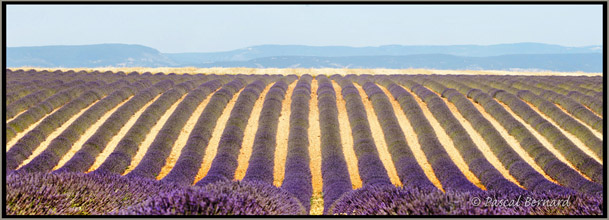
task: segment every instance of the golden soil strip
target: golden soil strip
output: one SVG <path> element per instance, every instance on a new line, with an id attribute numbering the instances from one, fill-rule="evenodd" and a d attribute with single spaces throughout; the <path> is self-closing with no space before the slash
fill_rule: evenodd
<path id="1" fill-rule="evenodd" d="M 313 195 L 311 199 L 311 204 L 310 215 L 323 215 L 323 198 L 322 194 L 323 184 L 321 170 L 321 139 L 319 117 L 319 112 L 317 98 L 317 94 L 318 84 L 317 80 L 312 80 L 311 85 L 311 97 L 309 101 L 310 110 L 309 111 L 309 126 L 308 130 L 310 162 L 309 161 L 312 177 Z"/>
<path id="2" fill-rule="evenodd" d="M 22 114 L 26 112 L 27 110 L 28 109 L 24 110 L 20 112 L 13 117 L 9 119 L 8 118 L 6 122 L 7 124 L 9 123 L 13 120 L 20 116 Z"/>
<path id="3" fill-rule="evenodd" d="M 145 110 L 161 96 L 159 93 L 156 97 L 146 104 L 132 116 L 119 131 L 115 136 L 111 138 L 107 145 L 101 153 L 97 156 L 95 161 L 93 165 L 89 169 L 86 173 L 93 171 L 98 168 L 115 149 L 120 141 L 126 134 Z"/>
<path id="4" fill-rule="evenodd" d="M 231 111 L 233 108 L 239 95 L 243 90 L 245 88 L 241 88 L 238 92 L 236 92 L 226 106 L 222 113 L 219 117 L 216 124 L 209 142 L 204 155 L 201 166 L 194 180 L 193 184 L 197 182 L 202 179 L 206 175 L 210 168 L 214 158 L 216 155 L 221 136 L 223 132 L 227 122 L 230 116 Z"/>
<path id="5" fill-rule="evenodd" d="M 565 113 L 569 115 L 574 119 L 583 125 L 592 132 L 595 136 L 601 140 L 603 140 L 603 135 L 602 133 L 597 131 L 593 128 L 591 127 L 587 124 L 571 114 L 565 109 L 561 106 L 559 105 L 555 105 Z"/>
<path id="6" fill-rule="evenodd" d="M 336 94 L 337 99 L 337 103 L 339 126 L 342 146 L 345 160 L 347 165 L 351 180 L 353 189 L 357 189 L 362 187 L 362 181 L 359 175 L 358 165 L 358 161 L 353 147 L 354 145 L 351 128 L 346 108 L 346 102 L 343 98 L 341 93 L 342 89 L 339 84 L 334 81 L 332 81 L 333 86 Z"/>
<path id="7" fill-rule="evenodd" d="M 91 106 L 98 102 L 100 100 L 97 100 L 88 106 L 84 108 L 76 114 L 71 117 L 71 118 L 58 128 L 47 136 L 47 138 L 42 142 L 40 144 L 26 160 L 21 163 L 20 167 L 27 164 L 46 149 L 48 145 L 51 141 L 57 137 L 66 129 L 79 117 Z"/>
<path id="8" fill-rule="evenodd" d="M 274 83 L 269 83 L 265 88 L 260 94 L 254 105 L 246 126 L 244 130 L 244 135 L 242 145 L 237 159 L 238 163 L 234 178 L 237 180 L 241 180 L 245 175 L 253 149 L 253 145 L 258 127 L 259 118 L 261 113 L 266 95 Z"/>
<path id="9" fill-rule="evenodd" d="M 535 106 L 528 102 L 524 100 L 521 100 L 526 103 L 543 118 L 549 122 L 554 126 L 566 137 L 572 142 L 581 150 L 589 156 L 601 164 L 603 164 L 602 160 L 596 156 L 596 154 L 584 143 L 576 136 L 560 127 L 554 120 L 546 115 L 542 112 Z M 593 128 L 589 130 L 593 131 Z M 585 126 L 585 123 L 581 123 L 584 124 Z"/>
<path id="10" fill-rule="evenodd" d="M 134 96 L 132 96 L 120 103 L 115 107 L 107 112 L 85 131 L 83 135 L 72 145 L 70 150 L 65 154 L 59 162 L 52 170 L 55 170 L 61 167 L 74 156 L 75 153 L 79 151 L 84 144 L 98 129 L 116 110 Z"/>
<path id="11" fill-rule="evenodd" d="M 487 189 L 481 184 L 479 179 L 470 171 L 468 165 L 464 160 L 459 152 L 454 145 L 453 141 L 430 111 L 428 108 L 427 104 L 416 95 L 411 93 L 421 108 L 425 116 L 433 128 L 439 141 L 445 149 L 449 156 L 455 164 L 461 171 L 469 181 L 483 190 Z"/>
<path id="12" fill-rule="evenodd" d="M 185 94 L 173 104 L 159 119 L 153 126 L 148 133 L 145 138 L 139 146 L 136 154 L 133 158 L 130 165 L 123 174 L 127 174 L 133 170 L 139 163 L 143 158 L 148 149 L 166 122 L 187 94 Z"/>
<path id="13" fill-rule="evenodd" d="M 532 133 L 535 138 L 558 159 L 570 167 L 578 172 L 585 178 L 589 180 L 591 179 L 581 172 L 571 164 L 571 162 L 566 159 L 548 140 L 535 129 L 521 118 L 515 113 L 506 105 L 497 99 L 496 101 L 503 106 L 505 110 L 509 112 L 512 116 Z"/>
<path id="14" fill-rule="evenodd" d="M 465 129 L 472 140 L 485 157 L 507 180 L 511 181 L 520 187 L 524 189 L 524 188 L 509 172 L 502 164 L 495 154 L 493 153 L 491 149 L 485 141 L 483 137 L 476 131 L 471 123 L 466 119 L 463 116 L 458 110 L 456 106 L 451 102 L 444 98 L 443 99 L 453 114 Z"/>
<path id="15" fill-rule="evenodd" d="M 287 152 L 289 135 L 290 123 L 289 124 L 290 115 L 290 111 L 292 99 L 291 98 L 293 91 L 298 81 L 295 81 L 289 85 L 286 91 L 285 98 L 282 103 L 282 107 L 280 116 L 278 120 L 278 123 L 276 139 L 276 144 L 274 166 L 274 184 L 276 187 L 280 187 L 284 178 L 285 173 L 285 164 L 287 156 Z"/>
<path id="16" fill-rule="evenodd" d="M 545 173 L 542 168 L 537 165 L 533 157 L 530 156 L 521 146 L 518 140 L 513 137 L 509 133 L 494 117 L 487 113 L 483 106 L 477 103 L 472 101 L 474 105 L 478 110 L 493 126 L 519 156 L 526 162 L 534 169 L 541 174 L 547 179 L 557 184 L 557 182 Z"/>
<path id="17" fill-rule="evenodd" d="M 434 172 L 432 167 L 427 160 L 427 158 L 421 148 L 417 135 L 408 119 L 397 100 L 394 99 L 389 91 L 383 86 L 379 86 L 385 93 L 389 98 L 392 105 L 397 118 L 399 124 L 406 138 L 407 143 L 411 150 L 416 160 L 426 175 L 429 180 L 440 190 L 445 191 L 442 187 L 441 183 L 437 178 Z"/>
<path id="18" fill-rule="evenodd" d="M 583 106 L 594 114 L 602 119 L 603 117 L 603 115 L 601 115 L 596 112 L 590 107 L 587 106 L 583 104 L 581 105 Z"/>
<path id="19" fill-rule="evenodd" d="M 15 145 L 18 141 L 20 139 L 24 136 L 29 132 L 38 126 L 45 118 L 54 113 L 62 107 L 58 107 L 60 108 L 57 108 L 48 114 L 46 115 L 35 123 L 31 125 L 27 128 L 25 129 L 21 132 L 17 133 L 13 139 L 10 140 L 12 141 L 7 142 L 6 147 L 6 151 L 7 151 Z"/>
<path id="20" fill-rule="evenodd" d="M 323 215 L 323 207 L 324 209 L 323 201 L 323 197 L 322 192 L 314 192 L 311 199 L 311 206 L 309 214 L 312 215 Z"/>
<path id="21" fill-rule="evenodd" d="M 159 180 L 165 177 L 171 170 L 175 165 L 183 148 L 184 148 L 191 133 L 195 125 L 202 113 L 204 109 L 207 105 L 211 99 L 213 93 L 210 93 L 197 107 L 191 116 L 190 116 L 185 125 L 182 129 L 176 141 L 173 146 L 170 154 L 166 160 L 166 162 L 156 179 Z"/>
<path id="22" fill-rule="evenodd" d="M 384 166 L 391 181 L 393 185 L 402 186 L 402 184 L 400 180 L 390 154 L 384 137 L 384 133 L 375 112 L 374 113 L 374 108 L 371 102 L 367 97 L 366 93 L 360 85 L 354 84 L 360 95 L 365 108 L 366 113 L 370 126 L 371 131 L 380 159 Z"/>

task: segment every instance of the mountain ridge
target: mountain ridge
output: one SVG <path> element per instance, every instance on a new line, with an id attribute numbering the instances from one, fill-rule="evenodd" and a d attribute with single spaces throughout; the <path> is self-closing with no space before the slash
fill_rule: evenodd
<path id="1" fill-rule="evenodd" d="M 62 67 L 66 68 L 87 67 L 105 67 L 109 66 L 120 67 L 181 67 L 185 66 L 204 67 L 244 67 L 277 68 L 297 67 L 308 68 L 419 68 L 442 69 L 532 69 L 558 71 L 602 72 L 602 46 L 568 47 L 557 45 L 534 43 L 517 43 L 515 44 L 476 45 L 420 46 L 388 45 L 373 47 L 325 46 L 282 45 L 261 45 L 221 52 L 197 53 L 163 53 L 153 48 L 135 44 L 56 45 L 48 46 L 7 47 L 6 67 L 30 66 L 35 67 Z"/>

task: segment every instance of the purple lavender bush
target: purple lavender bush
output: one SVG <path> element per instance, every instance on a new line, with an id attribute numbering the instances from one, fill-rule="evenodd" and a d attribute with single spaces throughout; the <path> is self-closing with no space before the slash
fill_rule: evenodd
<path id="1" fill-rule="evenodd" d="M 152 196 L 156 196 L 163 192 L 168 192 L 177 188 L 179 186 L 138 178 L 128 178 L 117 175 L 109 174 L 60 173 L 54 174 L 37 172 L 31 173 L 16 171 L 6 176 L 6 215 L 105 215 L 142 202 Z"/>
<path id="2" fill-rule="evenodd" d="M 182 188 L 169 192 L 164 192 L 155 197 L 151 197 L 141 204 L 137 205 L 112 213 L 120 215 L 306 215 L 305 209 L 298 200 L 289 193 L 275 187 L 266 183 L 254 181 L 221 181 L 201 187 L 196 187 Z"/>
<path id="3" fill-rule="evenodd" d="M 310 159 L 308 147 L 309 147 L 309 136 L 308 132 L 309 124 L 309 103 L 311 96 L 311 90 L 310 86 L 312 78 L 310 75 L 302 75 L 298 81 L 291 96 L 292 102 L 290 108 L 290 121 L 288 142 L 285 166 L 285 173 L 281 188 L 286 191 L 293 194 L 301 203 L 308 214 L 311 205 L 310 202 L 312 194 L 312 176 L 309 163 Z"/>
<path id="4" fill-rule="evenodd" d="M 345 194 L 332 205 L 331 214 L 338 215 L 561 215 L 578 216 L 603 215 L 603 199 L 602 194 L 591 194 L 544 192 L 537 193 L 525 192 L 512 193 L 508 192 L 485 191 L 469 192 L 448 191 L 444 193 L 438 190 L 428 191 L 404 187 L 382 186 L 366 186 Z"/>
<path id="5" fill-rule="evenodd" d="M 344 193 L 352 190 L 352 185 L 349 172 L 347 166 L 341 144 L 341 139 L 338 119 L 337 100 L 335 91 L 331 82 L 324 74 L 316 76 L 319 85 L 317 92 L 318 96 L 319 118 L 321 134 L 321 150 L 322 162 L 321 166 L 323 189 L 322 189 L 324 201 L 324 213 L 328 212 L 331 204 Z"/>

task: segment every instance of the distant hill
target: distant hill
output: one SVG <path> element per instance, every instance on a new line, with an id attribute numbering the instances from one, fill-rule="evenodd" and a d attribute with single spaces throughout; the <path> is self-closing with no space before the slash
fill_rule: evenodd
<path id="1" fill-rule="evenodd" d="M 227 61 L 196 65 L 199 67 L 240 67 L 263 68 L 380 68 L 397 69 L 416 68 L 439 69 L 458 69 L 481 70 L 487 69 L 500 70 L 526 69 L 533 70 L 545 70 L 571 72 L 579 71 L 586 72 L 602 72 L 603 65 L 602 54 L 596 53 L 589 53 L 585 54 L 524 54 L 508 55 L 485 57 L 467 57 L 439 54 L 431 54 L 400 56 L 362 56 L 340 57 L 320 57 L 292 56 L 270 57 L 254 59 L 247 61 Z"/>
<path id="2" fill-rule="evenodd" d="M 419 68 L 442 69 L 495 69 L 499 70 L 524 69 L 567 71 L 602 72 L 602 46 L 574 47 L 534 43 L 518 43 L 483 46 L 477 45 L 436 46 L 410 46 L 392 45 L 376 47 L 314 46 L 284 45 L 262 45 L 224 52 L 200 53 L 162 53 L 153 48 L 139 45 L 115 44 L 106 44 L 71 46 L 8 47 L 6 62 L 8 67 L 30 66 L 35 67 L 105 67 L 109 66 L 122 67 L 176 67 L 185 66 L 208 67 L 243 67 L 276 68 L 298 67 L 305 68 Z"/>
<path id="3" fill-rule="evenodd" d="M 266 45 L 256 46 L 223 52 L 197 53 L 166 53 L 165 55 L 185 65 L 192 64 L 208 63 L 220 61 L 244 61 L 259 58 L 267 57 L 290 56 L 311 56 L 334 57 L 365 56 L 399 56 L 425 54 L 442 54 L 458 56 L 475 57 L 481 57 L 496 56 L 514 54 L 560 54 L 583 53 L 598 53 L 602 52 L 602 46 L 574 47 L 564 47 L 559 45 L 555 45 L 536 43 L 516 43 L 514 44 L 502 44 L 485 46 L 479 45 L 430 46 L 413 46 L 391 45 L 375 47 L 321 46 L 281 45 Z"/>
<path id="4" fill-rule="evenodd" d="M 144 66 L 151 67 L 174 66 L 178 64 L 155 49 L 139 45 L 115 44 L 99 44 L 95 45 L 71 46 L 48 46 L 26 47 L 7 47 L 7 66 L 12 67 L 26 66 L 43 67 L 93 67 L 112 66 L 123 67 Z"/>

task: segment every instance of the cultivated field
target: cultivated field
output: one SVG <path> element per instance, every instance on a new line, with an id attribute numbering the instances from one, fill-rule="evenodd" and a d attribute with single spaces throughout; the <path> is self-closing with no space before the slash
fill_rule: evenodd
<path id="1" fill-rule="evenodd" d="M 211 68 L 207 69 L 44 69 L 6 69 L 5 123 L 6 127 L 5 154 L 7 177 L 7 215 L 52 214 L 127 214 L 131 215 L 188 214 L 286 214 L 291 215 L 318 214 L 511 215 L 603 215 L 605 210 L 603 198 L 604 164 L 603 79 L 601 74 L 512 72 L 496 71 L 286 69 Z M 506 201 L 516 201 L 517 205 L 508 206 Z"/>

